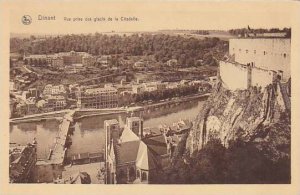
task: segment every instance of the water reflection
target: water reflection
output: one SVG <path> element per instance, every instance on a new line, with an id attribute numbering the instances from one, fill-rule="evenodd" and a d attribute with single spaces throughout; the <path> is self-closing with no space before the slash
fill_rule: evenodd
<path id="1" fill-rule="evenodd" d="M 112 115 L 94 116 L 83 118 L 77 121 L 75 125 L 75 129 L 72 136 L 72 144 L 69 149 L 67 155 L 69 157 L 74 154 L 89 152 L 102 152 L 104 149 L 105 132 L 103 128 L 105 120 L 116 119 L 119 121 L 121 126 L 124 126 L 127 114 L 110 114 Z M 59 121 L 55 120 L 48 120 L 44 122 L 21 123 L 17 125 L 12 125 L 10 128 L 10 142 L 14 142 L 22 145 L 33 141 L 36 136 L 38 144 L 38 158 L 46 158 L 49 153 L 50 148 L 54 145 L 54 140 L 57 135 L 59 126 Z M 144 127 L 156 127 L 161 124 L 165 124 L 169 125 L 181 119 L 188 119 L 193 120 L 201 109 L 204 102 L 200 100 L 194 100 L 196 101 L 187 102 L 177 105 L 173 105 L 169 107 L 163 107 L 156 110 L 144 113 Z"/>
<path id="2" fill-rule="evenodd" d="M 46 122 L 21 123 L 16 125 L 11 125 L 10 132 L 10 142 L 13 143 L 18 143 L 16 144 L 24 145 L 32 142 L 35 137 L 37 140 L 38 145 L 37 152 L 38 158 L 45 158 L 48 154 L 50 149 L 54 144 L 54 140 L 57 135 L 59 123 L 59 121 L 55 120 L 50 120 Z"/>

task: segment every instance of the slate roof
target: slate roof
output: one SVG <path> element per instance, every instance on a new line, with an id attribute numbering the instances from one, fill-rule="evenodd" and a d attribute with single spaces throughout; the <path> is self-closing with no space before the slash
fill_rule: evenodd
<path id="1" fill-rule="evenodd" d="M 116 153 L 117 165 L 121 165 L 127 163 L 135 162 L 137 166 L 138 167 L 142 169 L 148 170 L 156 168 L 158 163 L 153 153 L 142 140 L 136 140 L 134 141 L 124 142 L 116 145 Z"/>
<path id="2" fill-rule="evenodd" d="M 127 127 L 125 127 L 120 138 L 121 142 L 126 142 L 135 141 L 139 140 L 139 137 L 131 130 Z"/>
<path id="3" fill-rule="evenodd" d="M 149 148 L 151 150 L 156 154 L 158 155 L 162 155 L 167 154 L 167 146 L 166 141 L 164 135 L 157 135 L 159 136 L 147 137 L 143 139 L 144 142 Z"/>
<path id="4" fill-rule="evenodd" d="M 135 141 L 124 142 L 122 143 L 117 145 L 117 163 L 120 164 L 131 162 L 137 161 L 136 160 L 140 142 L 141 141 L 137 140 Z"/>

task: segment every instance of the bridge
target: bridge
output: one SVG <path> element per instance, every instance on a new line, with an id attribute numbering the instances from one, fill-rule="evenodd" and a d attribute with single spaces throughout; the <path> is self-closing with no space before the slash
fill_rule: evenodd
<path id="1" fill-rule="evenodd" d="M 70 127 L 71 122 L 73 122 L 73 118 L 72 118 L 75 112 L 75 110 L 72 110 L 66 114 L 63 118 L 61 124 L 60 123 L 58 134 L 56 138 L 54 147 L 50 151 L 47 161 L 50 164 L 63 164 L 66 154 L 66 149 L 67 151 L 66 145 L 69 133 Z"/>
<path id="2" fill-rule="evenodd" d="M 27 115 L 22 117 L 16 118 L 14 118 L 10 119 L 10 123 L 14 124 L 15 123 L 30 122 L 39 121 L 43 120 L 56 118 L 59 119 L 63 117 L 66 113 L 70 112 L 70 109 L 65 109 L 67 110 L 63 110 L 51 112 L 37 114 Z"/>

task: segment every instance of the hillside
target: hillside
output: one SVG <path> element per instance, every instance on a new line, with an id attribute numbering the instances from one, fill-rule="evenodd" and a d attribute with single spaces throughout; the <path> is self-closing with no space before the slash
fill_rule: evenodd
<path id="1" fill-rule="evenodd" d="M 253 87 L 247 90 L 241 90 L 231 91 L 226 89 L 219 83 L 212 94 L 206 102 L 203 108 L 199 113 L 189 134 L 183 138 L 176 148 L 173 156 L 171 165 L 162 172 L 160 179 L 157 183 L 193 183 L 202 184 L 213 183 L 217 184 L 226 183 L 254 183 L 258 184 L 263 183 L 290 183 L 290 145 L 291 141 L 290 100 L 290 83 L 283 84 L 278 82 L 268 86 L 265 89 Z"/>
<path id="2" fill-rule="evenodd" d="M 220 83 L 206 103 L 203 109 L 199 114 L 194 124 L 194 127 L 190 134 L 187 147 L 193 152 L 200 149 L 212 138 L 221 140 L 222 144 L 227 147 L 231 141 L 239 139 L 245 142 L 251 142 L 256 144 L 258 149 L 262 150 L 267 155 L 274 160 L 284 156 L 289 156 L 290 138 L 290 109 L 289 98 L 282 84 L 277 83 L 277 84 L 270 85 L 264 89 L 253 87 L 248 90 L 241 90 L 232 92 L 223 88 Z"/>

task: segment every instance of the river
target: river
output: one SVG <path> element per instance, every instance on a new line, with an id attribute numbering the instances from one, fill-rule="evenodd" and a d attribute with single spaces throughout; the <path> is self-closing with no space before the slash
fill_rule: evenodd
<path id="1" fill-rule="evenodd" d="M 103 129 L 104 121 L 111 119 L 118 119 L 122 128 L 124 125 L 126 118 L 126 114 L 111 114 L 113 115 L 97 116 L 93 116 L 79 119 L 75 125 L 75 130 L 71 136 L 72 140 L 72 144 L 68 151 L 68 156 L 79 153 L 92 152 L 103 152 L 104 148 L 105 131 Z M 48 120 L 43 122 L 35 122 L 14 124 L 10 126 L 10 142 L 23 145 L 33 141 L 34 137 L 37 139 L 38 147 L 38 158 L 46 158 L 49 153 L 50 148 L 53 146 L 55 138 L 57 135 L 59 123 L 57 120 Z M 193 101 L 182 103 L 178 105 L 173 105 L 167 108 L 163 107 L 156 110 L 144 113 L 144 127 L 156 127 L 161 124 L 165 124 L 169 125 L 182 119 L 188 119 L 193 120 L 201 109 L 204 102 L 203 100 L 193 100 Z"/>

